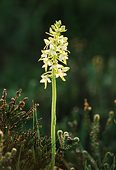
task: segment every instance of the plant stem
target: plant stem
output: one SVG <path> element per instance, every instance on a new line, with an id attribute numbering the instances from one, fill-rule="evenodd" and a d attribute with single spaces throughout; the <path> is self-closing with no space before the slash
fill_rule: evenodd
<path id="1" fill-rule="evenodd" d="M 54 170 L 55 162 L 56 147 L 56 80 L 55 73 L 53 72 L 55 72 L 53 68 L 52 84 L 52 101 L 51 116 L 51 141 L 52 153 L 51 166 L 51 170 Z"/>

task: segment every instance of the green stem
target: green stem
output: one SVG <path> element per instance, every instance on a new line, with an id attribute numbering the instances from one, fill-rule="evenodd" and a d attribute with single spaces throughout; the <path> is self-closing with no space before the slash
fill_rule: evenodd
<path id="1" fill-rule="evenodd" d="M 54 68 L 53 70 L 52 85 L 52 101 L 51 116 L 51 140 L 52 154 L 51 166 L 51 170 L 54 170 L 55 162 L 56 147 L 56 79 L 54 71 Z"/>

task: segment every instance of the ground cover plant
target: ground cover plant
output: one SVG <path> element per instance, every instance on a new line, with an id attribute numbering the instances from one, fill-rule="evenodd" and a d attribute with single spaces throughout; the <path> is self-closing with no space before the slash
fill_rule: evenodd
<path id="1" fill-rule="evenodd" d="M 6 90 L 4 90 L 2 96 L 0 100 L 0 158 L 0 169 L 3 170 L 34 170 L 41 169 L 49 170 L 51 161 L 51 146 L 50 137 L 42 136 L 41 131 L 41 122 L 36 117 L 37 105 L 35 103 L 28 111 L 25 106 L 25 102 L 26 98 L 19 100 L 19 95 L 21 91 L 17 91 L 15 97 L 8 99 Z M 79 120 L 75 117 L 73 121 L 67 121 L 67 129 L 70 129 L 70 132 L 59 130 L 57 131 L 56 148 L 56 165 L 53 169 L 61 169 L 68 170 L 72 169 L 79 170 L 87 170 L 91 169 L 100 170 L 115 170 L 115 154 L 112 150 L 112 146 L 105 144 L 105 140 L 109 134 L 115 126 L 115 118 L 114 111 L 109 112 L 103 129 L 100 120 L 101 119 L 99 114 L 94 115 L 91 120 L 90 117 L 91 108 L 86 100 L 84 104 L 84 107 L 82 121 L 83 123 L 78 133 L 78 124 Z M 87 141 L 87 148 L 81 139 Z M 32 127 L 28 128 L 28 122 L 29 120 Z M 74 134 L 78 134 L 78 137 L 75 137 Z M 81 134 L 83 134 L 83 139 L 81 138 Z"/>
<path id="2" fill-rule="evenodd" d="M 33 170 L 41 169 L 50 170 L 56 169 L 63 170 L 104 170 L 114 170 L 116 162 L 115 159 L 115 152 L 113 152 L 112 147 L 105 143 L 105 140 L 116 126 L 115 109 L 115 105 L 112 111 L 111 110 L 106 118 L 102 123 L 102 117 L 98 114 L 92 114 L 92 106 L 88 102 L 86 98 L 84 102 L 84 107 L 82 113 L 76 112 L 77 113 L 72 122 L 70 119 L 66 121 L 67 127 L 66 132 L 63 128 L 57 129 L 57 136 L 56 133 L 56 78 L 59 77 L 63 80 L 65 80 L 64 77 L 69 68 L 65 66 L 67 63 L 68 56 L 67 45 L 68 45 L 67 38 L 60 35 L 61 32 L 65 32 L 65 26 L 61 26 L 61 21 L 57 21 L 54 25 L 52 25 L 48 34 L 52 37 L 44 40 L 46 45 L 43 51 L 40 59 L 44 62 L 43 68 L 45 68 L 45 73 L 41 77 L 43 78 L 40 82 L 45 84 L 45 89 L 48 83 L 52 82 L 52 92 L 51 127 L 51 137 L 43 136 L 41 133 L 41 125 L 41 120 L 39 120 L 38 109 L 38 105 L 33 101 L 30 109 L 26 108 L 27 97 L 21 99 L 21 90 L 16 91 L 16 96 L 14 96 L 10 99 L 8 99 L 6 89 L 3 90 L 2 96 L 0 100 L 0 170 L 27 170 L 25 169 Z M 114 101 L 114 106 L 116 103 L 116 101 Z"/>

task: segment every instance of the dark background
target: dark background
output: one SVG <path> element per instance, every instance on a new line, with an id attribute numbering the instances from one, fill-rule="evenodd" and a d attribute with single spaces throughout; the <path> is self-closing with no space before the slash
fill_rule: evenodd
<path id="1" fill-rule="evenodd" d="M 29 105 L 33 99 L 40 104 L 39 113 L 46 123 L 50 118 L 51 96 L 51 83 L 45 91 L 43 85 L 39 83 L 41 75 L 43 71 L 41 67 L 42 63 L 38 63 L 44 44 L 43 40 L 46 36 L 45 32 L 48 31 L 51 24 L 60 19 L 68 30 L 65 34 L 69 39 L 69 48 L 70 52 L 68 65 L 70 66 L 70 70 L 68 73 L 67 80 L 64 84 L 61 80 L 57 80 L 57 121 L 63 121 L 66 117 L 71 116 L 72 111 L 76 108 L 82 110 L 84 98 L 88 98 L 88 100 L 92 105 L 94 113 L 99 113 L 104 117 L 106 117 L 109 111 L 114 108 L 113 100 L 115 99 L 116 95 L 116 17 L 116 1 L 114 0 L 55 0 L 0 0 L 0 93 L 5 87 L 8 91 L 9 97 L 14 95 L 17 89 L 22 88 L 23 90 L 23 95 L 29 97 Z"/>

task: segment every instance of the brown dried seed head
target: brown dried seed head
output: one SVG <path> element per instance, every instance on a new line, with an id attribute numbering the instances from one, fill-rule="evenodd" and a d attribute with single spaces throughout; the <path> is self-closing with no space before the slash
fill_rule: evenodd
<path id="1" fill-rule="evenodd" d="M 6 99 L 7 96 L 7 92 L 5 88 L 3 91 L 3 93 L 2 98 L 5 99 Z"/>
<path id="2" fill-rule="evenodd" d="M 23 89 L 19 89 L 16 93 L 16 96 L 19 97 L 20 97 L 22 90 Z"/>
<path id="3" fill-rule="evenodd" d="M 88 111 L 92 110 L 92 108 L 88 102 L 87 99 L 84 99 L 84 111 Z"/>
<path id="4" fill-rule="evenodd" d="M 25 97 L 23 100 L 25 103 L 28 99 L 28 97 Z"/>

